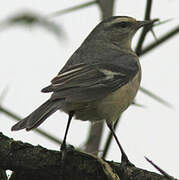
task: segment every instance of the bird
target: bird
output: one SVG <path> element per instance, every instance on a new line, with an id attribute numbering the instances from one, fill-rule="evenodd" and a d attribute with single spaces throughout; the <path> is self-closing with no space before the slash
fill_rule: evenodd
<path id="1" fill-rule="evenodd" d="M 53 78 L 50 85 L 40 90 L 44 93 L 52 93 L 49 99 L 29 115 L 14 125 L 10 130 L 15 131 L 25 129 L 28 131 L 37 127 L 47 119 L 47 118 L 58 110 L 60 110 L 68 114 L 68 120 L 63 141 L 61 146 L 61 150 L 66 149 L 66 140 L 70 124 L 72 119 L 95 122 L 105 121 L 113 135 L 121 151 L 121 162 L 130 163 L 128 157 L 123 149 L 113 128 L 113 124 L 119 117 L 129 106 L 133 101 L 139 88 L 141 80 L 141 68 L 138 57 L 131 47 L 132 40 L 137 30 L 144 26 L 151 25 L 155 22 L 151 20 L 143 21 L 139 21 L 132 17 L 126 16 L 113 16 L 104 20 L 97 25 L 82 43 L 81 45 L 68 60 L 64 66 L 57 75 L 57 76 Z"/>

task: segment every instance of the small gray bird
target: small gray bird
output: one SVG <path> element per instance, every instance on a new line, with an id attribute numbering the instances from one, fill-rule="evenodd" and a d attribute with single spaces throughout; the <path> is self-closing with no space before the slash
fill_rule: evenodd
<path id="1" fill-rule="evenodd" d="M 52 92 L 50 99 L 48 100 L 24 119 L 19 122 L 12 127 L 13 131 L 26 128 L 27 131 L 37 127 L 51 115 L 58 110 L 61 110 L 69 115 L 68 122 L 63 142 L 61 148 L 63 151 L 66 147 L 66 139 L 70 123 L 73 116 L 77 119 L 84 121 L 88 120 L 94 122 L 105 120 L 115 139 L 122 153 L 122 162 L 130 163 L 129 162 L 128 158 L 119 142 L 117 137 L 113 129 L 113 124 L 119 117 L 122 112 L 132 103 L 140 85 L 141 77 L 141 67 L 137 55 L 131 50 L 131 41 L 137 30 L 141 27 L 147 25 L 152 25 L 154 21 L 138 21 L 132 17 L 124 16 L 118 16 L 114 17 L 111 17 L 98 24 L 81 45 L 70 58 L 56 77 L 52 80 L 50 85 L 41 90 L 45 93 Z"/>

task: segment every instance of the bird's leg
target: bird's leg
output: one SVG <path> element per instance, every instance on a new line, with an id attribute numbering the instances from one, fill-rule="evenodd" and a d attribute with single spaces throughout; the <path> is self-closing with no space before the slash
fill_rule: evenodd
<path id="1" fill-rule="evenodd" d="M 62 154 L 61 161 L 62 176 L 64 180 L 65 164 L 66 162 L 65 161 L 68 150 L 67 146 L 66 145 L 66 140 L 70 124 L 74 114 L 74 111 L 70 111 L 69 114 L 68 120 L 66 128 L 65 133 L 62 144 L 61 143 L 61 147 L 60 149 Z M 71 146 L 70 149 L 72 149 L 71 147 L 73 146 Z"/>
<path id="2" fill-rule="evenodd" d="M 113 127 L 111 123 L 107 123 L 107 125 L 111 131 L 117 143 L 119 148 L 120 148 L 121 154 L 121 163 L 125 165 L 135 166 L 129 161 L 129 160 L 127 156 L 120 143 L 114 131 Z"/>
<path id="3" fill-rule="evenodd" d="M 69 114 L 67 126 L 65 132 L 64 139 L 63 137 L 63 142 L 62 142 L 60 150 L 63 151 L 66 149 L 66 140 L 69 128 L 70 124 L 74 114 L 74 111 L 70 111 Z"/>

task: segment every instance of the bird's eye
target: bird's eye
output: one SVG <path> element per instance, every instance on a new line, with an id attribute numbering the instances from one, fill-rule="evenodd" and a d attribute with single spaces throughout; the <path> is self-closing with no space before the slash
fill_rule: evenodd
<path id="1" fill-rule="evenodd" d="M 121 22 L 120 24 L 119 22 L 119 26 L 122 28 L 126 28 L 129 24 L 128 22 Z"/>
<path id="2" fill-rule="evenodd" d="M 125 28 L 129 26 L 131 24 L 128 22 L 119 22 L 121 23 L 116 23 L 112 25 L 114 27 L 118 29 L 119 28 Z"/>

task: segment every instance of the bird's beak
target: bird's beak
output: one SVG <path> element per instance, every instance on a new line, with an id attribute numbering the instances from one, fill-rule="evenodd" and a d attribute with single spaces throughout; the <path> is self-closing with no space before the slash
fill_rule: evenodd
<path id="1" fill-rule="evenodd" d="M 155 22 L 159 20 L 157 19 L 153 19 L 155 20 L 149 20 L 141 21 L 137 21 L 137 29 L 138 29 L 144 26 L 149 25 L 153 25 L 154 23 Z"/>

